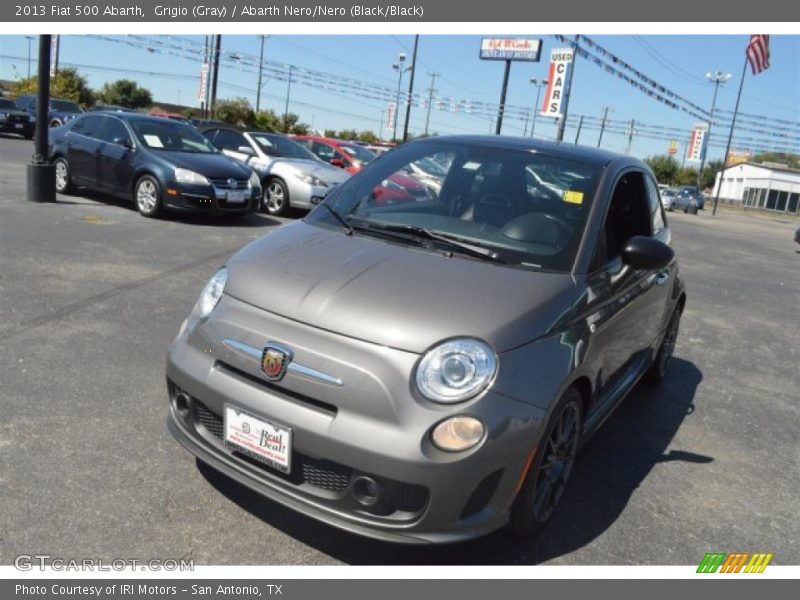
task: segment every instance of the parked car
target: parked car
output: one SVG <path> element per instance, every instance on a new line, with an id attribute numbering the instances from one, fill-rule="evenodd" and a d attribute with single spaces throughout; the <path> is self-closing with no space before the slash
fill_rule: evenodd
<path id="1" fill-rule="evenodd" d="M 166 210 L 185 211 L 200 211 L 241 216 L 257 206 L 261 193 L 259 177 L 250 169 L 223 155 L 191 125 L 135 113 L 106 113 L 96 112 L 83 115 L 51 133 L 49 153 L 56 169 L 56 190 L 60 193 L 71 193 L 78 185 L 132 200 L 141 214 L 147 217 L 155 217 Z"/>
<path id="2" fill-rule="evenodd" d="M 213 127 L 202 131 L 205 136 L 226 155 L 253 168 L 259 176 L 263 191 L 261 209 L 273 215 L 283 215 L 291 206 L 309 209 L 320 203 L 330 191 L 350 177 L 349 173 L 320 160 L 307 149 L 284 135 L 258 131 L 240 131 L 227 127 Z"/>
<path id="3" fill-rule="evenodd" d="M 795 232 L 794 241 L 799 244 L 800 244 L 800 227 L 798 227 Z"/>
<path id="4" fill-rule="evenodd" d="M 695 194 L 690 191 L 682 192 L 678 190 L 673 198 L 672 198 L 669 210 L 681 210 L 686 213 L 692 212 L 696 213 L 699 208 L 699 203 Z"/>
<path id="5" fill-rule="evenodd" d="M 202 461 L 261 494 L 313 518 L 359 534 L 406 543 L 449 542 L 474 538 L 508 525 L 513 534 L 532 536 L 550 519 L 568 485 L 580 445 L 599 427 L 642 377 L 657 384 L 667 376 L 686 296 L 652 172 L 642 161 L 600 150 L 521 138 L 458 136 L 411 141 L 371 164 L 336 189 L 309 216 L 279 228 L 241 249 L 210 279 L 169 350 L 166 370 L 169 400 L 168 425 L 173 437 Z M 438 152 L 449 155 L 449 168 L 439 195 L 424 202 L 380 205 L 372 192 L 383 181 Z M 547 189 L 528 192 L 526 168 L 571 172 L 572 187 L 559 195 Z M 647 422 L 635 433 L 646 434 Z"/>
<path id="6" fill-rule="evenodd" d="M 698 209 L 703 210 L 705 202 L 705 197 L 697 186 L 680 186 L 678 189 L 678 195 L 686 199 L 681 202 L 681 205 L 685 205 L 688 202 L 694 201 Z"/>
<path id="7" fill-rule="evenodd" d="M 0 98 L 0 132 L 17 134 L 29 139 L 33 138 L 35 131 L 35 119 L 32 120 L 27 112 L 18 109 L 14 102 L 5 98 Z"/>
<path id="8" fill-rule="evenodd" d="M 669 211 L 673 211 L 673 204 L 678 192 L 677 189 L 667 187 L 660 190 L 660 196 L 662 204 L 665 210 Z"/>
<path id="9" fill-rule="evenodd" d="M 336 167 L 344 169 L 350 173 L 356 173 L 365 165 L 375 159 L 376 155 L 366 148 L 356 143 L 318 136 L 304 135 L 297 135 L 292 138 L 306 147 L 321 160 Z"/>
<path id="10" fill-rule="evenodd" d="M 133 109 L 116 105 L 98 104 L 88 109 L 88 112 L 106 111 L 115 112 L 127 112 L 132 113 L 137 111 Z"/>
<path id="11" fill-rule="evenodd" d="M 168 112 L 160 110 L 151 110 L 149 113 L 150 116 L 164 118 L 174 120 L 176 121 L 189 123 L 190 121 L 186 117 L 179 113 Z"/>
<path id="12" fill-rule="evenodd" d="M 51 98 L 49 103 L 48 118 L 48 123 L 50 127 L 59 127 L 80 115 L 84 112 L 80 105 L 72 101 L 56 98 Z M 16 106 L 21 110 L 28 114 L 31 120 L 35 122 L 37 109 L 37 97 L 34 95 L 23 95 L 16 98 Z"/>

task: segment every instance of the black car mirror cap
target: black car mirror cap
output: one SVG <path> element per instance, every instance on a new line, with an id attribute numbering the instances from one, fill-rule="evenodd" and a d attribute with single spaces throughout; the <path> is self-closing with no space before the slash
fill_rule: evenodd
<path id="1" fill-rule="evenodd" d="M 255 151 L 249 146 L 243 145 L 238 147 L 237 151 L 243 154 L 245 154 L 249 156 L 255 156 Z"/>
<path id="2" fill-rule="evenodd" d="M 621 257 L 624 263 L 636 269 L 661 269 L 669 265 L 674 258 L 675 252 L 670 246 L 659 240 L 648 236 L 633 236 L 625 245 L 622 251 Z"/>

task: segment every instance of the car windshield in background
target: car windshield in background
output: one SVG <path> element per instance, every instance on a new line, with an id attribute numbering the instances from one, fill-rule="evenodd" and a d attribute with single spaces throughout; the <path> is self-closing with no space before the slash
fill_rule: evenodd
<path id="1" fill-rule="evenodd" d="M 371 162 L 375 158 L 375 154 L 363 147 L 356 145 L 340 145 L 341 149 L 353 158 L 361 163 L 365 164 Z"/>
<path id="2" fill-rule="evenodd" d="M 138 138 L 146 147 L 157 150 L 197 153 L 218 153 L 217 149 L 202 135 L 192 126 L 166 120 L 161 121 L 155 120 L 131 120 L 131 124 Z"/>
<path id="3" fill-rule="evenodd" d="M 16 109 L 16 105 L 14 102 L 4 98 L 0 98 L 0 110 L 14 110 Z"/>
<path id="4" fill-rule="evenodd" d="M 290 139 L 280 135 L 257 133 L 250 134 L 262 151 L 269 156 L 286 158 L 312 160 L 317 161 L 319 160 L 310 150 Z"/>
<path id="5" fill-rule="evenodd" d="M 70 113 L 79 113 L 83 112 L 79 105 L 75 103 L 69 101 L 61 100 L 51 100 L 50 102 L 51 110 L 59 112 Z"/>
<path id="6" fill-rule="evenodd" d="M 437 251 L 443 248 L 457 254 L 462 250 L 474 258 L 488 259 L 518 267 L 564 271 L 571 269 L 593 198 L 600 172 L 599 168 L 578 162 L 527 151 L 461 143 L 436 142 L 408 145 L 392 152 L 341 186 L 328 202 L 359 233 L 427 247 Z M 425 185 L 425 177 L 417 174 L 411 165 L 428 164 L 430 160 L 441 168 L 440 185 Z M 327 211 L 318 211 L 314 215 L 333 224 Z M 449 241 L 471 246 L 460 249 Z"/>

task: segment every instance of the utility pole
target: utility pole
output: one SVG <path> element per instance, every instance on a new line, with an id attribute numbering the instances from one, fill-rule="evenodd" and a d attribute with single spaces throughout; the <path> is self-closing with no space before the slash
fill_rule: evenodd
<path id="1" fill-rule="evenodd" d="M 704 151 L 702 152 L 700 166 L 698 172 L 698 189 L 700 189 L 702 178 L 706 160 L 707 150 L 709 146 L 711 137 L 711 131 L 715 114 L 715 110 L 717 95 L 720 84 L 728 81 L 733 76 L 729 73 L 726 73 L 718 70 L 716 73 L 707 72 L 706 79 L 714 83 L 714 88 L 708 128 L 706 134 Z"/>
<path id="2" fill-rule="evenodd" d="M 50 95 L 50 77 L 51 35 L 39 35 L 38 68 L 36 118 L 34 152 L 31 161 L 27 166 L 27 200 L 34 202 L 56 202 L 56 168 L 48 161 L 48 114 Z"/>
<path id="3" fill-rule="evenodd" d="M 30 78 L 31 76 L 31 41 L 35 40 L 34 36 L 25 36 L 28 42 L 27 73 L 27 77 Z"/>
<path id="4" fill-rule="evenodd" d="M 719 182 L 716 188 L 712 212 L 712 216 L 716 216 L 716 212 L 721 188 L 723 181 L 731 145 L 736 123 L 738 112 L 748 61 L 746 57 L 744 64 L 738 92 L 733 116 L 726 148 L 723 158 L 723 164 L 719 176 Z"/>
<path id="5" fill-rule="evenodd" d="M 538 115 L 539 109 L 540 93 L 542 89 L 548 85 L 549 81 L 547 80 L 538 81 L 536 78 L 531 78 L 530 81 L 537 89 L 536 99 L 536 103 L 534 108 L 532 124 L 531 128 L 530 137 L 533 138 L 536 124 L 536 120 Z"/>
<path id="6" fill-rule="evenodd" d="M 403 137 L 403 142 L 407 141 L 411 107 L 415 75 L 416 60 L 419 40 L 419 33 L 415 37 L 412 56 L 412 63 L 410 69 L 410 78 L 407 98 L 406 99 L 406 110 Z"/>
<path id="7" fill-rule="evenodd" d="M 501 131 L 504 114 L 508 83 L 511 65 L 511 60 L 506 60 L 500 101 L 495 130 L 495 135 L 500 135 Z"/>
<path id="8" fill-rule="evenodd" d="M 211 85 L 211 96 L 209 106 L 210 107 L 209 114 L 210 118 L 214 119 L 216 105 L 218 81 L 219 67 L 221 48 L 221 34 L 217 34 L 215 42 L 214 55 L 213 78 Z"/>
<path id="9" fill-rule="evenodd" d="M 523 137 L 527 137 L 527 131 L 528 123 L 530 115 L 530 111 L 528 111 L 525 116 L 524 125 Z"/>
<path id="10" fill-rule="evenodd" d="M 431 109 L 435 91 L 435 83 L 436 77 L 440 74 L 433 72 L 429 74 L 431 78 L 431 85 L 430 83 L 428 102 L 426 118 L 424 133 L 426 137 L 429 132 L 429 125 Z"/>
<path id="11" fill-rule="evenodd" d="M 605 107 L 603 116 L 599 135 L 597 144 L 597 148 L 600 148 L 603 135 L 607 121 L 608 111 L 609 113 L 609 107 Z"/>
<path id="12" fill-rule="evenodd" d="M 288 133 L 288 116 L 290 97 L 290 92 L 292 80 L 293 69 L 293 65 L 289 64 L 289 75 L 287 85 L 287 91 L 285 104 L 284 119 L 284 133 Z"/>
<path id="13" fill-rule="evenodd" d="M 632 142 L 635 131 L 635 121 L 636 120 L 632 119 L 630 125 L 628 133 L 628 141 L 626 150 L 625 154 L 629 156 L 631 150 Z"/>
<path id="14" fill-rule="evenodd" d="M 260 99 L 262 87 L 262 78 L 263 64 L 264 48 L 265 40 L 267 36 L 265 35 L 260 35 L 260 53 L 258 71 L 257 90 L 255 111 L 257 115 L 260 111 Z"/>
<path id="15" fill-rule="evenodd" d="M 557 136 L 556 141 L 563 141 L 565 127 L 568 114 L 569 104 L 574 73 L 577 62 L 577 45 L 578 37 L 577 34 L 572 44 L 573 55 L 572 59 L 572 63 L 569 67 L 569 71 L 566 85 L 564 89 L 565 91 L 565 95 L 563 101 L 563 112 L 559 121 Z"/>
<path id="16" fill-rule="evenodd" d="M 581 131 L 584 118 L 583 114 L 580 117 L 578 126 L 574 143 L 577 145 L 578 143 Z"/>
<path id="17" fill-rule="evenodd" d="M 405 53 L 400 53 L 398 56 L 398 61 L 392 65 L 392 68 L 398 71 L 398 83 L 395 107 L 393 114 L 393 134 L 392 141 L 397 142 L 397 126 L 400 107 L 400 98 L 404 68 L 404 64 L 406 57 Z"/>

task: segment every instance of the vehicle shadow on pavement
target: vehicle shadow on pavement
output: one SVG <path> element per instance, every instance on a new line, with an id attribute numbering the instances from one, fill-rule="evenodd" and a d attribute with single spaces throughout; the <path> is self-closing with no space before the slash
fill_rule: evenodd
<path id="1" fill-rule="evenodd" d="M 344 563 L 366 565 L 401 564 L 480 564 L 489 565 L 538 564 L 570 553 L 590 543 L 612 525 L 624 510 L 631 496 L 657 464 L 672 461 L 693 463 L 699 469 L 714 458 L 676 449 L 667 449 L 684 419 L 694 412 L 693 400 L 703 375 L 692 363 L 675 357 L 671 363 L 667 379 L 660 387 L 638 386 L 582 450 L 567 491 L 556 514 L 534 540 L 520 541 L 501 531 L 475 541 L 443 546 L 405 546 L 366 539 L 315 521 L 264 498 L 199 461 L 198 468 L 211 485 L 231 500 L 272 527 Z M 699 470 L 693 477 L 703 478 Z"/>

